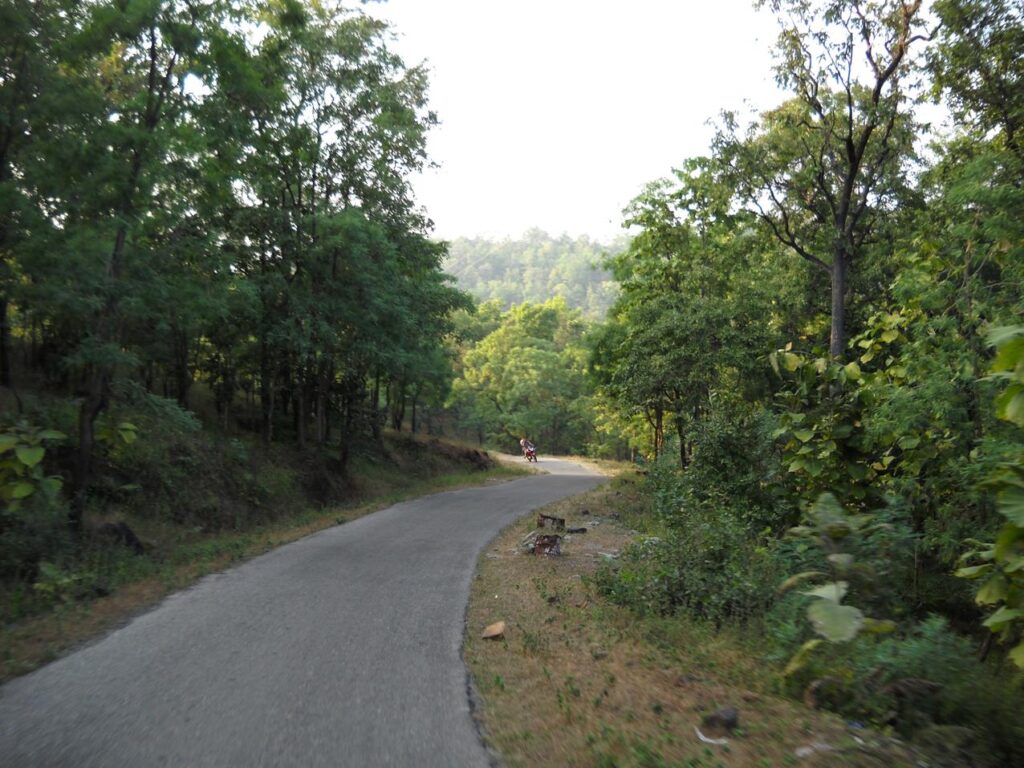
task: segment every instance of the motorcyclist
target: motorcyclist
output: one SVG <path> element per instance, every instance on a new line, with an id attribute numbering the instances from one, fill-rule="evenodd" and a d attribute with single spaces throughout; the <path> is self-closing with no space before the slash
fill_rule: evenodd
<path id="1" fill-rule="evenodd" d="M 528 456 L 529 452 L 535 451 L 535 447 L 533 443 L 524 437 L 520 441 L 520 445 L 524 456 Z"/>

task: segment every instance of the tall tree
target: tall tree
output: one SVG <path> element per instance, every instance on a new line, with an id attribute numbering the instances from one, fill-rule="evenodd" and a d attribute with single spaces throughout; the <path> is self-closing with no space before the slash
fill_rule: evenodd
<path id="1" fill-rule="evenodd" d="M 904 80 L 911 63 L 907 55 L 919 35 L 921 0 L 870 2 L 859 0 L 760 0 L 779 16 L 782 27 L 778 43 L 777 82 L 796 93 L 792 100 L 765 115 L 762 123 L 740 136 L 735 116 L 727 113 L 716 139 L 717 154 L 727 165 L 741 198 L 756 212 L 780 242 L 816 268 L 828 273 L 831 287 L 829 349 L 835 359 L 845 355 L 848 276 L 879 224 L 878 212 L 891 204 L 901 185 L 901 170 L 911 156 L 912 135 L 905 105 Z"/>

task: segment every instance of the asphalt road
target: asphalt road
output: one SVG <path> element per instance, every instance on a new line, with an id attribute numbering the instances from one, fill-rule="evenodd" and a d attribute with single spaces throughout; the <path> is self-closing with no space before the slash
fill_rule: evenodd
<path id="1" fill-rule="evenodd" d="M 272 551 L 231 570 L 208 577 L 98 642 L 0 688 L 0 765 L 6 768 L 198 766 L 487 766 L 490 762 L 471 719 L 466 672 L 460 653 L 469 588 L 479 552 L 501 527 L 533 508 L 594 487 L 601 479 L 579 465 L 542 458 L 541 467 L 551 472 L 497 485 L 439 494 L 404 503 Z"/>

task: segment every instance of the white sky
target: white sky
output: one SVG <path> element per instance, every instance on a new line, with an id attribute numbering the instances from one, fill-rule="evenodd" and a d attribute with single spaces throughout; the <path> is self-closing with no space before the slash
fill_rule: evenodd
<path id="1" fill-rule="evenodd" d="M 394 45 L 409 65 L 426 60 L 432 71 L 430 100 L 441 121 L 429 140 L 429 156 L 441 166 L 413 180 L 417 199 L 436 224 L 435 234 L 445 239 L 461 236 L 516 237 L 534 225 L 555 234 L 589 235 L 606 241 L 621 232 L 621 210 L 649 181 L 667 175 L 686 158 L 707 153 L 713 129 L 706 123 L 723 109 L 742 109 L 745 100 L 760 110 L 773 106 L 784 98 L 772 81 L 771 51 L 778 29 L 770 13 L 753 11 L 752 0 L 393 0 L 365 6 L 368 13 L 389 19 L 400 37 Z"/>

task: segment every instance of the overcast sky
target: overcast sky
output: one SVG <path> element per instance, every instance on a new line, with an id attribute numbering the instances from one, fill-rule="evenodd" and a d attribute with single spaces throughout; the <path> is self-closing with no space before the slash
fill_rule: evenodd
<path id="1" fill-rule="evenodd" d="M 753 11 L 752 0 L 633 0 L 615 3 L 592 0 L 391 0 L 366 6 L 369 13 L 389 19 L 400 37 L 394 45 L 409 65 L 426 60 L 431 70 L 431 104 L 441 121 L 429 141 L 430 157 L 441 166 L 413 180 L 417 198 L 435 223 L 437 236 L 518 236 L 534 225 L 555 234 L 589 235 L 606 241 L 621 232 L 621 210 L 649 181 L 667 175 L 686 158 L 706 153 L 713 130 L 707 123 L 723 109 L 742 109 L 745 101 L 762 110 L 783 99 L 772 80 L 771 51 L 778 29 L 770 13 Z"/>

